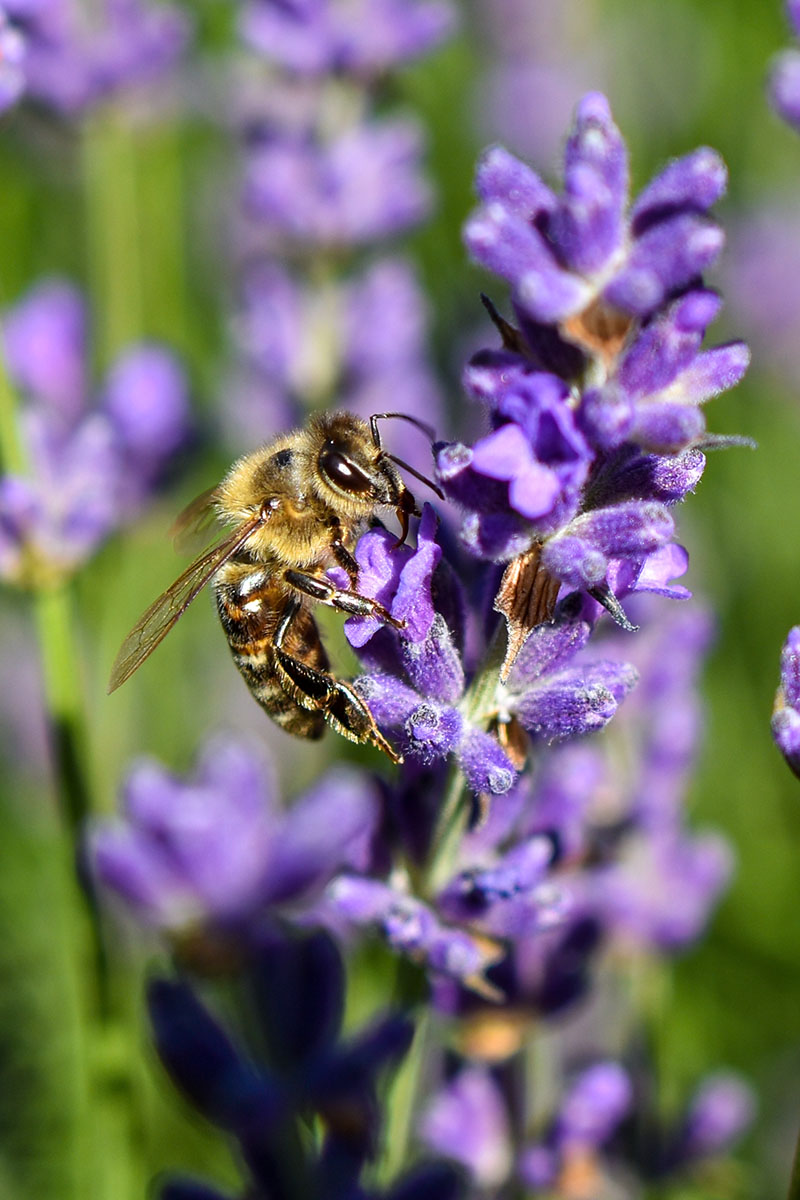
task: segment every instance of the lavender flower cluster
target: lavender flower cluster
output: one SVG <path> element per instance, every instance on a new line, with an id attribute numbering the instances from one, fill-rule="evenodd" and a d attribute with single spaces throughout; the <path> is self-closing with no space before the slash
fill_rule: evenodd
<path id="1" fill-rule="evenodd" d="M 0 111 L 5 111 L 24 96 L 65 118 L 77 117 L 104 103 L 163 79 L 174 67 L 185 50 L 191 36 L 191 25 L 185 11 L 174 5 L 148 3 L 144 0 L 102 0 L 89 11 L 79 0 L 5 0 L 0 11 Z"/>
<path id="2" fill-rule="evenodd" d="M 58 582 L 76 570 L 113 531 L 135 518 L 188 440 L 190 428 L 188 386 L 183 368 L 174 353 L 155 343 L 135 343 L 116 358 L 94 395 L 90 375 L 86 305 L 80 290 L 64 280 L 50 279 L 37 285 L 4 315 L 4 351 L 10 381 L 25 403 L 20 418 L 24 469 L 0 477 L 0 578 L 32 588 Z"/>
<path id="3" fill-rule="evenodd" d="M 479 206 L 464 234 L 473 258 L 511 286 L 513 324 L 487 300 L 502 345 L 477 353 L 465 371 L 466 391 L 485 407 L 487 430 L 474 444 L 437 443 L 435 476 L 462 514 L 460 537 L 426 504 L 413 550 L 376 527 L 357 544 L 358 590 L 388 608 L 399 629 L 358 616 L 344 627 L 364 669 L 354 684 L 405 760 L 395 778 L 336 769 L 284 809 L 261 755 L 236 739 L 212 742 L 186 782 L 148 761 L 130 772 L 121 819 L 93 830 L 92 855 L 98 877 L 140 921 L 167 937 L 186 979 L 152 984 L 150 1006 L 157 1047 L 167 1070 L 196 1109 L 234 1138 L 251 1196 L 418 1200 L 501 1195 L 510 1186 L 556 1197 L 633 1195 L 649 1184 L 670 1182 L 724 1154 L 752 1120 L 753 1098 L 743 1082 L 725 1073 L 708 1078 L 670 1121 L 659 1110 L 634 1004 L 620 1001 L 619 981 L 638 964 L 669 959 L 697 941 L 731 873 L 731 851 L 717 834 L 689 829 L 683 803 L 702 724 L 694 693 L 710 622 L 693 609 L 664 614 L 664 599 L 685 599 L 686 552 L 674 542 L 673 507 L 695 488 L 705 468 L 705 449 L 727 443 L 707 432 L 702 404 L 739 381 L 748 363 L 742 343 L 703 348 L 721 300 L 701 280 L 723 243 L 710 209 L 726 188 L 724 164 L 707 148 L 672 162 L 628 209 L 628 157 L 604 96 L 583 99 L 567 147 L 561 196 L 501 147 L 488 151 L 478 169 Z M 405 133 L 365 126 L 320 146 L 318 128 L 293 137 L 270 129 L 250 147 L 247 196 L 268 230 L 307 248 L 391 233 L 419 211 L 406 173 L 414 151 Z M 439 4 L 252 3 L 241 15 L 246 37 L 304 82 L 369 77 L 439 37 L 445 18 Z M 297 321 L 311 297 L 275 262 L 257 268 L 274 296 L 264 311 L 259 288 L 241 322 L 251 352 L 302 376 Z M 404 1012 L 342 1039 L 343 955 L 368 945 L 381 954 Z M 197 996 L 202 981 L 224 969 L 238 975 L 259 1031 L 250 1043 L 230 1034 Z M 352 319 L 351 362 L 375 353 L 376 303 L 377 274 L 336 285 L 353 314 L 363 302 L 370 320 Z M 378 1077 L 405 1057 L 405 1086 L 417 1089 L 405 1120 L 394 1096 L 381 1134 Z M 377 1182 L 369 1166 L 384 1137 L 402 1170 L 394 1182 Z M 212 1186 L 177 1180 L 162 1192 L 170 1200 L 221 1198 Z M 553 1062 L 533 1095 L 519 1083 L 546 1050 Z"/>
<path id="4" fill-rule="evenodd" d="M 245 47 L 271 72 L 270 84 L 244 122 L 240 225 L 237 244 L 242 264 L 239 307 L 232 324 L 239 354 L 234 385 L 229 388 L 229 422 L 247 446 L 305 417 L 309 407 L 334 403 L 365 416 L 390 406 L 431 421 L 441 414 L 440 395 L 425 355 L 425 304 L 412 267 L 402 255 L 371 252 L 409 230 L 428 213 L 433 196 L 422 170 L 423 133 L 414 117 L 376 114 L 374 95 L 389 73 L 432 50 L 453 30 L 455 12 L 446 0 L 357 0 L 346 5 L 327 0 L 286 4 L 249 0 L 239 14 L 239 32 Z M 398 452 L 419 459 L 418 440 L 399 431 Z"/>

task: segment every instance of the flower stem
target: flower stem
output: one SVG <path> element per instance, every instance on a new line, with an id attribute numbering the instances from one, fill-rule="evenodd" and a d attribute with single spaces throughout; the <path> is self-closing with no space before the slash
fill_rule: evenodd
<path id="1" fill-rule="evenodd" d="M 13 474 L 21 474 L 26 468 L 26 457 L 17 419 L 17 397 L 6 368 L 2 329 L 0 326 L 0 462 L 4 471 Z"/>
<path id="2" fill-rule="evenodd" d="M 430 1005 L 425 1005 L 420 1011 L 412 1044 L 405 1058 L 396 1073 L 391 1086 L 386 1108 L 387 1115 L 383 1154 L 378 1169 L 378 1183 L 387 1187 L 408 1164 L 410 1143 L 413 1131 L 414 1120 L 419 1111 L 423 1066 L 427 1061 L 431 1048 L 431 1027 L 432 1021 Z"/>
<path id="3" fill-rule="evenodd" d="M 132 130 L 126 129 L 112 109 L 102 109 L 86 120 L 83 147 L 84 178 L 90 283 L 97 331 L 96 348 L 97 366 L 104 369 L 124 345 L 142 333 L 142 275 L 140 257 L 140 231 L 137 189 L 137 144 Z"/>

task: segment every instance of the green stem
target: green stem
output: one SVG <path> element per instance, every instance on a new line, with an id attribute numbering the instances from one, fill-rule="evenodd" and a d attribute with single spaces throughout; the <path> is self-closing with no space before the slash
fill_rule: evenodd
<path id="1" fill-rule="evenodd" d="M 0 460 L 3 470 L 12 474 L 22 474 L 26 467 L 26 456 L 17 418 L 18 405 L 15 391 L 7 372 L 3 342 L 3 332 L 0 326 Z"/>
<path id="2" fill-rule="evenodd" d="M 81 827 L 90 810 L 90 793 L 85 768 L 85 735 L 83 725 L 83 708 L 79 684 L 79 668 L 74 636 L 74 618 L 71 588 L 67 583 L 39 590 L 35 593 L 35 609 L 42 664 L 46 705 L 52 737 L 60 804 L 73 838 L 77 837 Z"/>
<path id="3" fill-rule="evenodd" d="M 387 1102 L 387 1114 L 384 1150 L 378 1170 L 378 1183 L 383 1186 L 389 1186 L 408 1165 L 410 1143 L 418 1107 L 423 1070 L 431 1045 L 431 1015 L 429 1006 L 424 1006 L 419 1016 L 413 1041 L 409 1051 L 394 1077 Z"/>
<path id="4" fill-rule="evenodd" d="M 137 146 L 133 131 L 125 128 L 113 110 L 102 110 L 85 121 L 83 148 L 84 177 L 90 282 L 97 333 L 95 341 L 97 365 L 104 369 L 126 343 L 141 335 L 143 309 L 140 252 L 140 227 L 137 188 Z"/>

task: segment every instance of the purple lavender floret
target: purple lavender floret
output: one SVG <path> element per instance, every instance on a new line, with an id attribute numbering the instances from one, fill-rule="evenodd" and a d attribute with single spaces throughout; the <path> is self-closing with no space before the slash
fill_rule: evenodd
<path id="1" fill-rule="evenodd" d="M 621 356 L 609 380 L 597 388 L 589 388 L 582 397 L 578 421 L 583 432 L 597 449 L 608 450 L 630 441 L 647 451 L 661 455 L 678 454 L 700 441 L 706 429 L 702 406 L 705 401 L 738 384 L 749 364 L 749 352 L 744 343 L 736 342 L 706 350 L 700 349 L 707 326 L 715 317 L 722 301 L 711 291 L 694 289 L 655 315 Z"/>
<path id="2" fill-rule="evenodd" d="M 751 1127 L 756 1111 L 756 1099 L 751 1087 L 733 1072 L 720 1072 L 705 1078 L 690 1102 L 672 1154 L 678 1162 L 694 1162 L 728 1152 L 732 1146 Z"/>
<path id="3" fill-rule="evenodd" d="M 793 773 L 800 778 L 800 625 L 790 630 L 781 655 L 781 682 L 776 694 L 771 724 L 773 739 Z"/>
<path id="4" fill-rule="evenodd" d="M 510 1123 L 506 1103 L 500 1090 L 489 1071 L 479 1066 L 467 1066 L 439 1091 L 427 1107 L 419 1122 L 419 1135 L 424 1144 L 436 1153 L 458 1163 L 468 1170 L 470 1177 L 481 1190 L 499 1187 L 508 1179 L 513 1164 Z"/>
<path id="5" fill-rule="evenodd" d="M 5 341 L 9 374 L 26 402 L 20 419 L 29 474 L 5 477 L 0 484 L 0 574 L 20 584 L 44 584 L 73 571 L 119 526 L 137 514 L 187 440 L 190 420 L 187 383 L 182 366 L 171 352 L 155 345 L 132 346 L 115 361 L 95 403 L 90 403 L 86 307 L 80 291 L 64 281 L 52 280 L 35 286 L 6 316 Z"/>
<path id="6" fill-rule="evenodd" d="M 150 4 L 141 0 L 102 0 L 89 24 L 77 0 L 7 0 L 4 7 L 13 24 L 24 31 L 27 47 L 25 63 L 27 90 L 30 97 L 67 116 L 79 115 L 94 105 L 158 82 L 173 69 L 185 50 L 191 35 L 191 24 L 184 10 L 168 4 Z"/>
<path id="7" fill-rule="evenodd" d="M 714 151 L 704 148 L 670 164 L 644 191 L 628 214 L 628 174 L 627 153 L 604 96 L 592 92 L 580 102 L 565 155 L 564 197 L 557 197 L 534 172 L 498 146 L 488 152 L 478 170 L 477 187 L 483 205 L 466 225 L 465 242 L 476 261 L 511 284 L 516 304 L 533 320 L 547 325 L 577 317 L 597 301 L 633 316 L 644 317 L 657 310 L 669 295 L 685 287 L 714 262 L 722 246 L 722 233 L 706 213 L 726 190 L 726 168 Z"/>
<path id="8" fill-rule="evenodd" d="M 310 134 L 303 136 L 284 134 L 256 140 L 249 148 L 243 187 L 243 204 L 248 214 L 264 226 L 267 232 L 306 246 L 349 247 L 397 235 L 422 219 L 430 205 L 429 189 L 420 172 L 421 136 L 418 126 L 410 120 L 369 121 L 351 127 L 324 143 Z"/>
<path id="9" fill-rule="evenodd" d="M 6 11 L 0 9 L 0 113 L 5 112 L 16 104 L 24 93 L 27 86 L 26 62 L 27 56 L 27 41 L 23 32 L 11 24 Z"/>
<path id="10" fill-rule="evenodd" d="M 292 0 L 288 3 L 271 0 L 249 0 L 240 17 L 240 31 L 244 40 L 261 54 L 290 71 L 305 75 L 340 73 L 368 79 L 430 50 L 452 31 L 456 15 L 452 6 L 444 0 L 359 0 L 355 3 L 341 4 L 334 0 Z"/>
<path id="11" fill-rule="evenodd" d="M 120 897 L 141 922 L 171 934 L 181 935 L 226 929 L 232 936 L 249 931 L 267 912 L 308 905 L 338 869 L 366 867 L 369 843 L 377 821 L 377 797 L 367 778 L 343 769 L 330 772 L 286 812 L 280 810 L 268 765 L 253 749 L 235 740 L 220 739 L 207 746 L 191 779 L 184 782 L 154 762 L 143 762 L 133 767 L 123 789 L 123 819 L 97 826 L 91 838 L 93 865 L 100 881 Z"/>

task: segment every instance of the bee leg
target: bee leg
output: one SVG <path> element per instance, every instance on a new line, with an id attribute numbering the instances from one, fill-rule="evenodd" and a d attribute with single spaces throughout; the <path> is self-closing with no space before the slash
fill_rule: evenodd
<path id="1" fill-rule="evenodd" d="M 346 572 L 350 581 L 351 589 L 355 589 L 359 571 L 358 564 L 354 556 L 346 544 L 343 537 L 340 523 L 337 519 L 332 526 L 334 536 L 331 544 L 331 548 L 338 565 L 342 567 Z"/>
<path id="2" fill-rule="evenodd" d="M 284 578 L 291 587 L 320 603 L 326 604 L 350 615 L 375 618 L 398 629 L 404 628 L 404 623 L 393 617 L 386 608 L 374 599 L 363 596 L 352 590 L 338 588 L 327 579 L 305 572 L 293 569 L 289 569 L 284 572 Z"/>
<path id="3" fill-rule="evenodd" d="M 285 643 L 300 607 L 299 599 L 293 598 L 287 607 L 277 629 L 272 648 L 276 670 L 281 686 L 301 707 L 321 712 L 332 727 L 345 737 L 357 743 L 375 745 L 395 763 L 402 763 L 402 757 L 380 732 L 367 705 L 349 684 L 311 666 L 285 650 Z"/>

